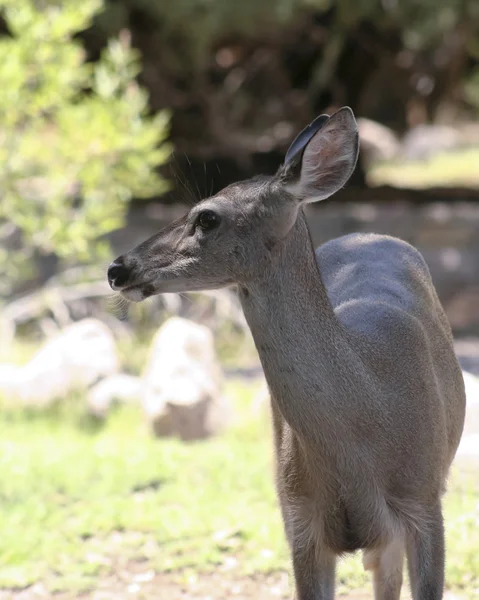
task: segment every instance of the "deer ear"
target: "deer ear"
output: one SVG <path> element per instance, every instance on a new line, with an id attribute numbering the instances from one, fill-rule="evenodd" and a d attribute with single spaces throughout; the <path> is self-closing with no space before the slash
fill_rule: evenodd
<path id="1" fill-rule="evenodd" d="M 282 176 L 286 188 L 299 202 L 310 202 L 322 200 L 330 196 L 343 187 L 351 176 L 356 165 L 359 149 L 359 139 L 357 125 L 352 110 L 348 107 L 343 107 L 329 118 L 324 119 L 322 114 L 296 138 L 286 156 L 290 155 L 290 161 L 284 164 Z"/>
<path id="2" fill-rule="evenodd" d="M 285 156 L 284 164 L 287 165 L 293 162 L 297 162 L 300 158 L 305 147 L 311 139 L 329 119 L 329 115 L 324 114 L 317 117 L 306 127 L 298 134 L 291 144 Z"/>

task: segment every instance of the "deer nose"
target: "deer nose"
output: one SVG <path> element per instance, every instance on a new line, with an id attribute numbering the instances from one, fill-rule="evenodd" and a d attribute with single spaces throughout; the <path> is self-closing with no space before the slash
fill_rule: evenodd
<path id="1" fill-rule="evenodd" d="M 125 266 L 120 258 L 111 263 L 108 269 L 107 273 L 108 281 L 110 286 L 114 291 L 118 291 L 124 287 L 128 281 L 130 273 L 129 269 Z"/>

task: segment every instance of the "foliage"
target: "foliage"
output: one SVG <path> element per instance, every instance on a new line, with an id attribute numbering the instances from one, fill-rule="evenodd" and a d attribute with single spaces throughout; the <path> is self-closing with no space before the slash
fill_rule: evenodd
<path id="1" fill-rule="evenodd" d="M 475 112 L 478 86 L 470 83 L 479 36 L 479 3 L 475 0 L 275 0 L 237 2 L 232 0 L 107 0 L 105 13 L 100 13 L 86 39 L 91 48 L 101 47 L 102 39 L 124 26 L 131 29 L 135 45 L 142 50 L 144 69 L 141 75 L 143 84 L 149 89 L 153 109 L 172 108 L 172 137 L 177 153 L 177 164 L 185 152 L 189 158 L 173 168 L 188 173 L 192 184 L 197 179 L 199 188 L 216 191 L 233 179 L 245 178 L 259 171 L 274 172 L 293 135 L 320 112 L 347 104 L 359 115 L 381 122 L 401 132 L 420 123 L 439 120 L 453 123 Z M 355 186 L 364 181 L 358 168 Z"/>
<path id="2" fill-rule="evenodd" d="M 471 104 L 473 104 L 479 112 L 479 68 L 476 68 L 473 73 L 470 79 L 466 82 L 465 89 L 466 95 Z"/>
<path id="3" fill-rule="evenodd" d="M 218 2 L 211 0 L 122 0 L 114 2 L 110 0 L 103 15 L 99 15 L 98 22 L 103 28 L 110 29 L 127 23 L 129 11 L 135 10 L 147 15 L 151 26 L 156 24 L 161 31 L 161 42 L 167 51 L 172 40 L 182 37 L 183 45 L 171 47 L 168 55 L 174 61 L 181 61 L 181 56 L 188 59 L 188 65 L 193 68 L 203 67 L 209 56 L 209 50 L 228 37 L 252 39 L 269 35 L 278 36 L 283 28 L 298 22 L 303 18 L 313 15 L 318 16 L 330 13 L 338 28 L 345 34 L 361 22 L 368 21 L 380 30 L 399 29 L 405 48 L 412 50 L 430 48 L 439 44 L 444 36 L 452 34 L 457 26 L 467 24 L 467 28 L 463 31 L 464 40 L 473 45 L 477 28 L 474 24 L 479 21 L 479 6 L 475 0 L 428 0 L 420 2 L 416 0 L 399 1 L 395 0 L 286 0 L 246 0 L 240 3 L 233 0 Z M 195 27 L 185 27 L 185 23 L 194 23 Z"/>
<path id="4" fill-rule="evenodd" d="M 210 441 L 188 445 L 174 440 L 154 440 L 147 433 L 136 408 L 126 407 L 116 411 L 103 428 L 93 428 L 81 416 L 82 398 L 71 398 L 58 412 L 34 413 L 18 408 L 0 410 L 0 455 L 2 459 L 2 481 L 0 487 L 0 564 L 0 588 L 22 587 L 41 580 L 48 591 L 65 590 L 72 599 L 86 588 L 96 589 L 114 573 L 140 565 L 143 572 L 153 569 L 160 575 L 171 570 L 188 569 L 198 575 L 210 571 L 220 571 L 223 576 L 289 570 L 288 555 L 273 485 L 272 446 L 267 415 L 252 417 L 248 407 L 257 386 L 231 381 L 226 391 L 233 400 L 237 411 L 236 426 L 225 435 Z M 472 599 L 479 583 L 479 541 L 476 535 L 479 501 L 477 482 L 466 473 L 454 472 L 445 503 L 448 544 L 447 584 L 453 589 L 469 592 Z M 363 589 L 370 577 L 362 569 L 360 554 L 342 561 L 339 568 L 338 592 Z"/>
<path id="5" fill-rule="evenodd" d="M 14 278 L 19 276 L 18 269 L 38 253 L 53 253 L 65 261 L 90 261 L 105 255 L 106 246 L 98 238 L 122 225 L 128 201 L 132 196 L 147 196 L 165 191 L 165 183 L 154 170 L 168 159 L 170 149 L 163 143 L 167 133 L 167 115 L 163 112 L 153 118 L 148 116 L 147 95 L 134 81 L 140 67 L 138 52 L 131 49 L 128 34 L 110 41 L 95 64 L 87 63 L 81 44 L 73 38 L 76 33 L 86 29 L 101 6 L 99 0 L 62 0 L 56 3 L 27 0 L 0 0 L 0 6 L 10 35 L 0 37 L 0 190 L 2 199 L 0 209 L 0 239 L 10 244 L 10 252 L 4 247 L 0 252 L 0 266 L 10 277 L 2 277 L 0 295 L 8 292 Z M 21 232 L 21 245 L 11 239 Z"/>

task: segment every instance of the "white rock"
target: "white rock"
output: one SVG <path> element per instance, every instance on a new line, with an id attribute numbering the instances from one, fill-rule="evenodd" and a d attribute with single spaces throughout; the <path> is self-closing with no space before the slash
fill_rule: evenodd
<path id="1" fill-rule="evenodd" d="M 466 393 L 466 410 L 465 423 L 463 437 L 474 434 L 479 434 L 479 378 L 469 372 L 463 371 Z M 479 457 L 479 445 L 476 451 Z"/>
<path id="2" fill-rule="evenodd" d="M 459 458 L 465 458 L 479 460 L 479 378 L 467 371 L 463 371 L 466 393 L 466 410 L 464 430 L 456 455 Z"/>
<path id="3" fill-rule="evenodd" d="M 391 160 L 396 157 L 400 149 L 400 143 L 395 133 L 387 127 L 381 124 L 366 118 L 358 118 L 358 125 L 362 156 L 366 161 L 367 164 L 378 162 Z"/>
<path id="4" fill-rule="evenodd" d="M 87 397 L 87 405 L 90 412 L 94 415 L 100 417 L 105 417 L 115 402 L 126 403 L 140 401 L 143 389 L 143 383 L 142 378 L 125 374 L 115 374 L 100 381 L 89 390 Z"/>
<path id="5" fill-rule="evenodd" d="M 21 380 L 20 373 L 21 375 L 21 368 L 13 364 L 7 363 L 3 364 L 0 364 L 0 396 L 6 399 L 10 398 L 14 395 L 19 383 Z"/>
<path id="6" fill-rule="evenodd" d="M 61 399 L 73 390 L 86 388 L 100 379 L 118 371 L 119 363 L 114 338 L 109 328 L 100 321 L 93 319 L 85 319 L 67 327 L 60 333 L 46 343 L 26 365 L 10 370 L 11 376 L 7 382 L 0 379 L 0 393 L 7 397 L 25 404 L 40 407 L 47 406 L 57 399 Z M 9 371 L 2 368 L 4 379 Z"/>
<path id="7" fill-rule="evenodd" d="M 463 371 L 463 375 L 466 393 L 467 405 L 479 405 L 479 378 L 473 374 L 467 371 Z"/>
<path id="8" fill-rule="evenodd" d="M 461 137 L 459 132 L 456 128 L 443 125 L 433 124 L 422 124 L 411 128 L 404 136 L 401 144 L 400 157 L 409 160 L 422 160 L 440 152 L 452 151 L 461 145 Z"/>
<path id="9" fill-rule="evenodd" d="M 462 437 L 457 453 L 457 457 L 463 457 L 474 458 L 479 461 L 479 433 L 474 433 L 476 434 L 465 435 Z"/>
<path id="10" fill-rule="evenodd" d="M 225 426 L 228 416 L 228 407 L 221 393 L 222 385 L 222 374 L 215 350 L 212 332 L 206 327 L 178 317 L 173 317 L 166 322 L 157 333 L 154 339 L 149 360 L 144 377 L 144 393 L 142 401 L 144 411 L 155 435 L 162 436 L 176 435 L 185 440 L 201 439 L 217 433 Z"/>

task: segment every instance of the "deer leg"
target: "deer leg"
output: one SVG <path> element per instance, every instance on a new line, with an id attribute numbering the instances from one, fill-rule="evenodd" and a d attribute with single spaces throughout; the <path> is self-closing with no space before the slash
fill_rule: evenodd
<path id="1" fill-rule="evenodd" d="M 372 570 L 373 576 L 374 592 L 375 600 L 399 600 L 400 596 L 403 578 L 404 547 L 404 543 L 403 539 L 398 537 L 383 548 L 366 551 L 363 558 L 363 562 L 365 569 Z"/>
<path id="2" fill-rule="evenodd" d="M 420 531 L 408 533 L 407 544 L 407 556 L 412 595 L 414 600 L 441 600 L 443 596 L 444 584 L 445 553 L 444 528 L 441 507 L 439 505 L 429 512 L 430 519 L 425 527 Z"/>
<path id="3" fill-rule="evenodd" d="M 335 555 L 328 550 L 318 550 L 316 543 L 312 540 L 305 544 L 303 540 L 293 540 L 293 546 L 292 550 L 294 575 L 296 587 L 296 596 L 297 600 L 334 600 L 335 574 L 335 567 L 336 559 Z"/>

